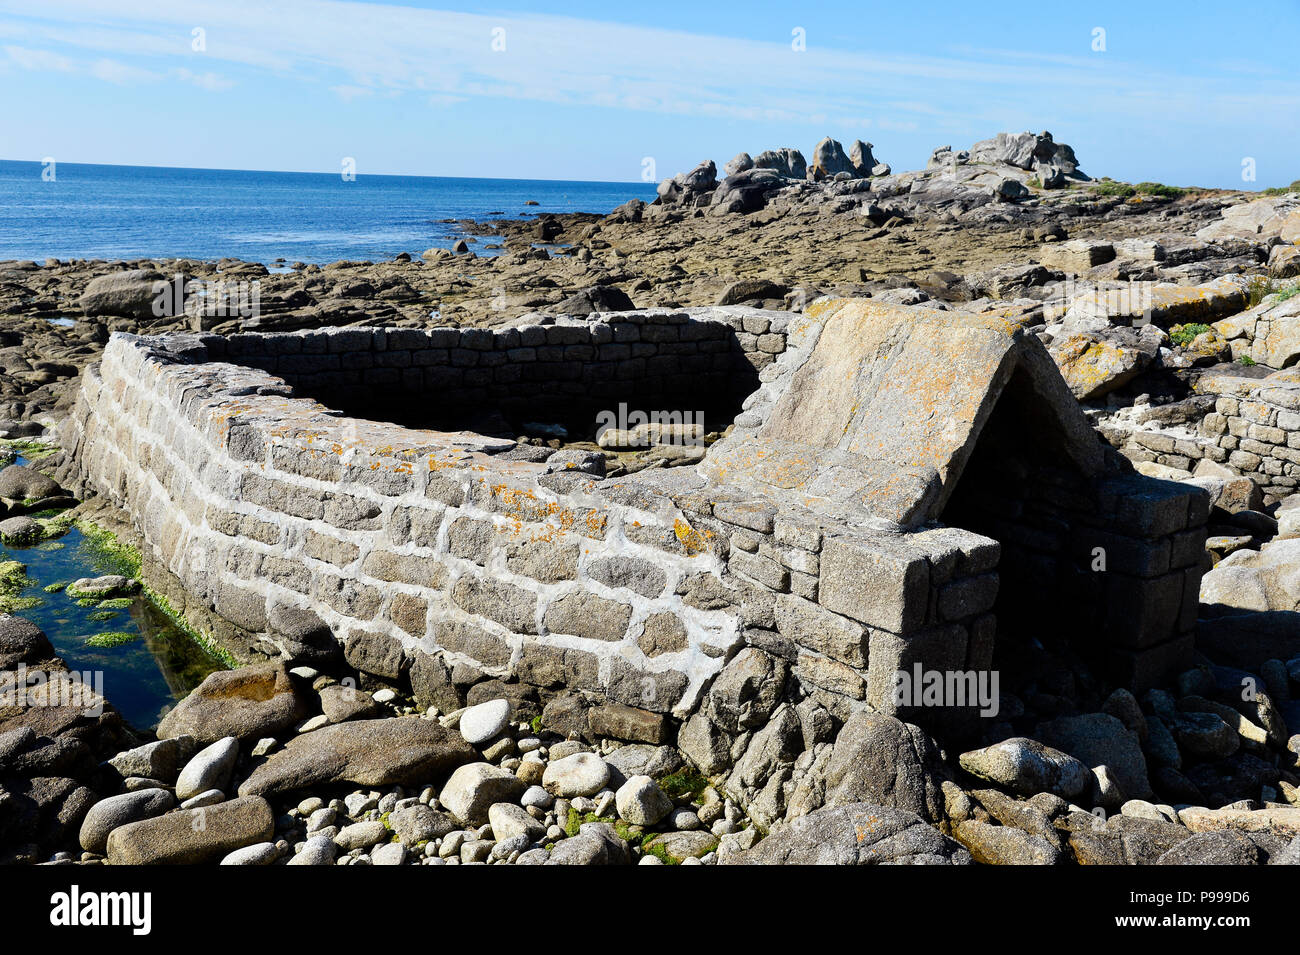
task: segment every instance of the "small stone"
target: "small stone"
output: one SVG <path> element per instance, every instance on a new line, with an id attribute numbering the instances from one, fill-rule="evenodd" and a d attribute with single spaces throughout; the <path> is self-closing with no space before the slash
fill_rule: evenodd
<path id="1" fill-rule="evenodd" d="M 654 826 L 666 817 L 673 809 L 673 802 L 650 776 L 638 775 L 632 777 L 617 790 L 616 797 L 616 805 L 619 816 L 633 825 Z"/>
<path id="2" fill-rule="evenodd" d="M 590 796 L 600 791 L 609 780 L 609 766 L 599 757 L 589 752 L 581 752 L 550 762 L 543 775 L 543 785 L 552 794 L 563 797 Z"/>
<path id="3" fill-rule="evenodd" d="M 459 729 L 462 736 L 470 745 L 479 746 L 499 736 L 508 726 L 511 713 L 511 702 L 506 699 L 493 699 L 465 709 L 460 718 Z"/>
<path id="4" fill-rule="evenodd" d="M 198 752 L 185 766 L 180 773 L 175 786 L 176 798 L 184 800 L 212 789 L 225 791 L 229 783 L 239 751 L 238 740 L 231 735 L 213 743 Z"/>
<path id="5" fill-rule="evenodd" d="M 223 791 L 216 789 L 209 789 L 187 799 L 179 805 L 181 809 L 188 810 L 217 804 L 226 801 L 226 795 Z"/>
<path id="6" fill-rule="evenodd" d="M 388 839 L 389 833 L 383 823 L 376 819 L 352 824 L 343 828 L 335 837 L 335 843 L 345 850 L 366 849 Z"/>
<path id="7" fill-rule="evenodd" d="M 313 836 L 305 841 L 295 856 L 287 864 L 304 866 L 319 865 L 333 865 L 336 855 L 336 846 L 332 838 L 321 836 Z"/>
<path id="8" fill-rule="evenodd" d="M 525 808 L 534 807 L 545 810 L 551 807 L 555 801 L 553 796 L 542 787 L 537 785 L 531 785 L 523 794 L 520 801 Z"/>
<path id="9" fill-rule="evenodd" d="M 669 824 L 675 831 L 692 831 L 700 829 L 702 824 L 696 812 L 688 808 L 683 807 L 674 810 L 669 816 Z"/>
<path id="10" fill-rule="evenodd" d="M 219 865 L 246 866 L 271 865 L 279 856 L 279 850 L 276 844 L 268 841 L 238 849 L 228 854 L 221 861 Z"/>
<path id="11" fill-rule="evenodd" d="M 371 854 L 371 864 L 377 866 L 399 866 L 405 864 L 407 857 L 407 849 L 400 843 L 388 843 L 373 850 Z"/>

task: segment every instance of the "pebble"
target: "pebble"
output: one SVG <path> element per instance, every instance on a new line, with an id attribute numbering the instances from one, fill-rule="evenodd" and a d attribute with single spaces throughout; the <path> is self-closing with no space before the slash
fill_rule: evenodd
<path id="1" fill-rule="evenodd" d="M 508 727 L 511 710 L 510 701 L 505 699 L 495 699 L 469 707 L 462 713 L 459 722 L 459 730 L 462 737 L 471 745 L 478 746 L 496 738 Z"/>
<path id="2" fill-rule="evenodd" d="M 220 803 L 226 801 L 226 796 L 220 789 L 209 789 L 187 799 L 179 805 L 181 809 L 188 810 Z"/>
<path id="3" fill-rule="evenodd" d="M 541 786 L 531 785 L 524 793 L 520 801 L 523 807 L 536 807 L 544 810 L 550 808 L 555 802 L 554 797 Z"/>
<path id="4" fill-rule="evenodd" d="M 543 784 L 547 790 L 558 796 L 591 796 L 601 791 L 607 784 L 610 773 L 609 766 L 597 755 L 587 752 L 579 752 L 550 762 L 543 775 Z"/>
<path id="5" fill-rule="evenodd" d="M 390 833 L 381 821 L 371 820 L 352 824 L 341 829 L 335 837 L 334 841 L 345 850 L 366 849 L 388 839 Z"/>
<path id="6" fill-rule="evenodd" d="M 674 810 L 669 816 L 669 823 L 675 831 L 693 831 L 699 829 L 702 824 L 700 819 L 696 812 L 688 808 L 683 807 Z"/>
<path id="7" fill-rule="evenodd" d="M 337 818 L 337 813 L 334 809 L 327 807 L 321 807 L 310 814 L 307 821 L 306 830 L 309 834 L 314 833 L 327 827 L 333 826 Z"/>
<path id="8" fill-rule="evenodd" d="M 336 847 L 332 839 L 322 836 L 314 836 L 301 843 L 296 855 L 289 861 L 288 865 L 332 865 L 335 859 Z"/>
<path id="9" fill-rule="evenodd" d="M 212 789 L 224 790 L 228 786 L 239 752 L 238 740 L 234 736 L 221 739 L 200 750 L 182 769 L 175 786 L 176 798 L 183 801 Z"/>
<path id="10" fill-rule="evenodd" d="M 297 731 L 300 734 L 308 733 L 324 727 L 330 725 L 330 720 L 325 714 L 319 714 L 304 721 L 298 726 Z"/>
<path id="11" fill-rule="evenodd" d="M 379 804 L 379 795 L 375 793 L 357 793 L 349 794 L 343 801 L 349 816 L 356 818 L 362 815 L 369 810 L 377 808 Z"/>
<path id="12" fill-rule="evenodd" d="M 269 842 L 263 842 L 235 850 L 224 857 L 221 861 L 220 865 L 247 866 L 269 865 L 279 857 L 279 851 L 275 843 Z"/>
<path id="13" fill-rule="evenodd" d="M 370 857 L 372 865 L 399 866 L 406 862 L 407 850 L 401 843 L 388 843 L 373 850 Z"/>

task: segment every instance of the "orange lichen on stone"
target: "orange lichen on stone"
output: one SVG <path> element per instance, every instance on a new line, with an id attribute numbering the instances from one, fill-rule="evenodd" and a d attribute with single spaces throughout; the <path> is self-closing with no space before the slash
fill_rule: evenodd
<path id="1" fill-rule="evenodd" d="M 708 530 L 700 531 L 681 519 L 674 519 L 674 533 L 688 556 L 695 556 L 708 550 L 709 542 L 715 535 Z"/>

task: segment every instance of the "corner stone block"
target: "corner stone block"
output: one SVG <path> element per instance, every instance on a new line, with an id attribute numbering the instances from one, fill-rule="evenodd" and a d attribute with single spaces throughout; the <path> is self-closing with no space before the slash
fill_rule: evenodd
<path id="1" fill-rule="evenodd" d="M 881 631 L 873 632 L 870 638 L 867 701 L 875 709 L 907 720 L 916 714 L 918 707 L 900 707 L 895 701 L 896 675 L 901 672 L 911 678 L 918 663 L 924 671 L 938 671 L 950 674 L 967 669 L 969 641 L 965 628 L 951 623 L 905 637 Z"/>
<path id="2" fill-rule="evenodd" d="M 925 557 L 905 544 L 897 541 L 832 538 L 825 542 L 822 553 L 819 601 L 826 608 L 878 629 L 900 634 L 917 629 L 925 622 L 929 593 L 929 565 Z"/>

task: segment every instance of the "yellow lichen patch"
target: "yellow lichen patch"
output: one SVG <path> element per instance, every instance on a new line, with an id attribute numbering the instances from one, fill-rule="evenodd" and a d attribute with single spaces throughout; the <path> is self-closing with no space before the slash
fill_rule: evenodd
<path id="1" fill-rule="evenodd" d="M 700 531 L 681 519 L 674 519 L 674 533 L 688 556 L 695 556 L 706 551 L 709 546 L 709 542 L 715 535 L 709 531 Z"/>

